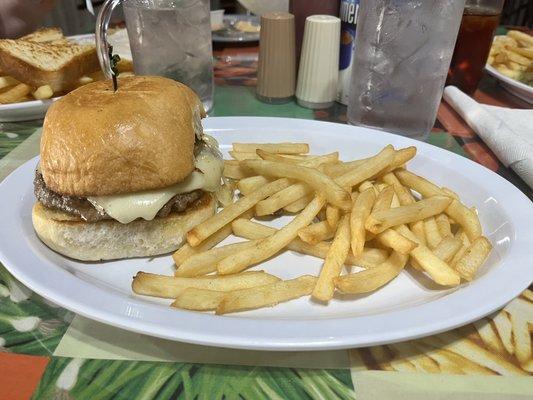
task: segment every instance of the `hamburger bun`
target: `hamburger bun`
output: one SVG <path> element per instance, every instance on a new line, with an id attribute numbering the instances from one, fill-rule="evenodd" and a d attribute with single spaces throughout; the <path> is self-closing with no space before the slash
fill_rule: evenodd
<path id="1" fill-rule="evenodd" d="M 90 223 L 84 221 L 74 216 L 47 208 L 38 202 L 34 206 L 32 212 L 33 225 L 38 236 L 47 246 L 59 253 L 74 259 L 86 261 L 97 261 L 136 257 L 146 257 L 169 253 L 180 247 L 185 241 L 185 236 L 188 231 L 214 214 L 216 205 L 214 197 L 208 193 L 204 193 L 203 197 L 185 211 L 181 213 L 172 213 L 168 216 L 163 218 L 156 218 L 150 221 L 142 220 L 136 220 L 127 224 L 123 224 L 114 220 L 106 220 Z"/>
<path id="2" fill-rule="evenodd" d="M 194 170 L 193 153 L 196 133 L 201 132 L 200 120 L 205 114 L 202 104 L 194 92 L 186 86 L 173 80 L 161 77 L 143 76 L 132 76 L 119 79 L 118 89 L 115 93 L 110 80 L 95 82 L 76 89 L 52 104 L 46 115 L 43 127 L 40 152 L 41 156 L 40 166 L 46 186 L 59 194 L 84 197 L 120 194 L 166 187 L 181 182 Z"/>

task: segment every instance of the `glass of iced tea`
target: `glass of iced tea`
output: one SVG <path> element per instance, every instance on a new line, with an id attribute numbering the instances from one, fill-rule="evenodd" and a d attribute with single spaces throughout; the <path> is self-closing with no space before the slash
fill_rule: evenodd
<path id="1" fill-rule="evenodd" d="M 454 51 L 447 78 L 446 85 L 455 85 L 467 94 L 473 94 L 477 88 L 483 74 L 483 69 L 487 60 L 491 46 L 494 33 L 499 23 L 504 1 L 504 0 L 466 0 L 465 7 Z"/>

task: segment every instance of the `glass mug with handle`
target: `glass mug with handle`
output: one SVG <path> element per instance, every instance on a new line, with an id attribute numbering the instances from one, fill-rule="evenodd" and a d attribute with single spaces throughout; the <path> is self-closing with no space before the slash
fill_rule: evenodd
<path id="1" fill-rule="evenodd" d="M 203 103 L 206 112 L 212 109 L 214 89 L 209 0 L 106 0 L 100 11 L 96 23 L 96 41 L 98 57 L 103 71 L 107 78 L 111 78 L 111 71 L 107 40 L 107 31 L 111 14 L 118 4 L 122 2 L 133 60 L 135 74 L 141 75 L 155 75 L 164 76 L 183 83 L 195 91 Z"/>

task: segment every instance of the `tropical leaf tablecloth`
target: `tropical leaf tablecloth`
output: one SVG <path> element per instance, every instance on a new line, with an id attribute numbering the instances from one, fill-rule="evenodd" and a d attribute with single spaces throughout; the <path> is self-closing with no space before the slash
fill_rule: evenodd
<path id="1" fill-rule="evenodd" d="M 508 400 L 533 398 L 533 363 L 531 333 L 533 329 L 533 291 L 527 290 L 500 311 L 470 325 L 434 336 L 406 342 L 356 349 L 318 352 L 268 352 L 219 349 L 162 340 L 122 330 L 90 320 L 58 307 L 24 287 L 0 265 L 0 400 L 37 399 L 162 399 L 359 399 L 429 399 Z M 253 96 L 256 62 L 249 59 L 242 61 L 221 57 L 216 65 L 217 84 L 214 115 L 243 115 L 272 116 L 345 121 L 345 108 L 341 106 L 315 112 L 301 108 L 292 103 L 272 106 L 259 103 Z M 483 163 L 512 181 L 530 197 L 532 193 L 520 180 L 497 161 L 473 133 L 454 120 L 444 104 L 439 115 L 441 120 L 430 135 L 431 143 Z M 0 179 L 38 153 L 41 121 L 0 125 Z"/>

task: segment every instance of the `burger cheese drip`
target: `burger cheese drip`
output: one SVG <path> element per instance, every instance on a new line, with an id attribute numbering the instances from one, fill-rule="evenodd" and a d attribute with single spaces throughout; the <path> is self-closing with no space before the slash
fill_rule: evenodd
<path id="1" fill-rule="evenodd" d="M 199 189 L 209 192 L 216 192 L 220 186 L 223 167 L 223 161 L 216 140 L 210 136 L 204 134 L 201 141 L 196 145 L 195 156 L 195 170 L 182 182 L 162 189 L 150 190 L 127 194 L 89 197 L 87 199 L 97 210 L 104 211 L 112 218 L 124 224 L 129 223 L 139 218 L 146 220 L 153 220 L 160 209 L 172 198 L 177 194 L 188 193 Z"/>

